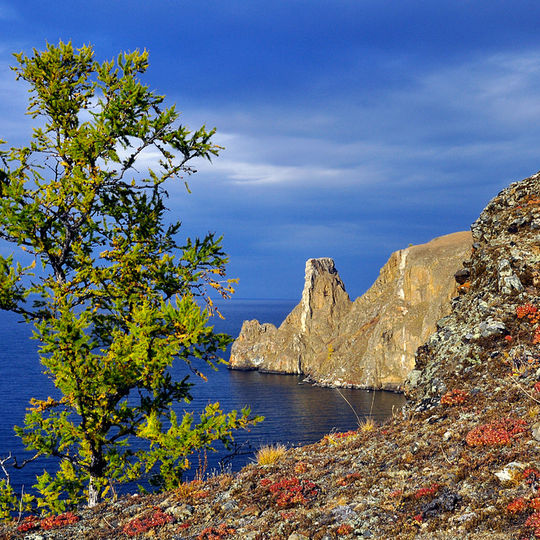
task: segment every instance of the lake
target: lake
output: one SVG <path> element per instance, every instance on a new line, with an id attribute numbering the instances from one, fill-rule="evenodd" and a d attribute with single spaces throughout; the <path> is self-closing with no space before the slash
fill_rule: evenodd
<path id="1" fill-rule="evenodd" d="M 358 418 L 369 416 L 380 422 L 404 404 L 404 396 L 390 392 L 323 388 L 304 383 L 298 376 L 235 371 L 223 367 L 218 371 L 204 370 L 208 378 L 207 384 L 193 375 L 192 403 L 177 404 L 176 411 L 201 411 L 208 403 L 219 401 L 224 412 L 250 405 L 253 413 L 264 416 L 265 420 L 248 432 L 239 431 L 235 437 L 236 451 L 233 455 L 221 446 L 216 453 L 208 453 L 207 473 L 229 467 L 236 471 L 252 459 L 255 451 L 262 445 L 280 442 L 289 446 L 313 443 L 332 431 L 346 431 L 357 428 Z M 20 458 L 29 457 L 13 431 L 13 425 L 22 425 L 26 407 L 31 397 L 44 398 L 55 393 L 54 385 L 43 375 L 37 354 L 37 343 L 30 339 L 32 331 L 30 326 L 18 322 L 18 317 L 10 313 L 0 312 L 0 341 L 2 345 L 0 358 L 0 458 L 11 452 Z M 243 320 L 254 319 L 279 325 L 296 304 L 297 300 L 250 300 L 234 299 L 220 306 L 225 320 L 216 318 L 214 322 L 217 330 L 237 336 Z M 47 462 L 43 459 L 34 461 L 21 470 L 12 472 L 12 484 L 18 491 L 23 484 L 27 487 L 33 484 L 36 474 L 41 474 Z M 198 460 L 194 459 L 191 475 L 197 467 Z M 183 372 L 180 365 L 178 373 Z"/>

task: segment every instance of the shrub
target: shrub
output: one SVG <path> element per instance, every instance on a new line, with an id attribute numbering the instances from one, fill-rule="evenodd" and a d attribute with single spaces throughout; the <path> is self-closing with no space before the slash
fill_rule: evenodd
<path id="1" fill-rule="evenodd" d="M 533 528 L 534 532 L 534 533 L 537 538 L 540 538 L 540 512 L 536 512 L 529 516 L 529 517 L 525 523 L 525 527 Z"/>
<path id="2" fill-rule="evenodd" d="M 468 393 L 460 389 L 455 389 L 445 393 L 441 398 L 440 403 L 443 405 L 447 405 L 451 406 L 463 404 L 465 402 L 469 395 Z"/>
<path id="3" fill-rule="evenodd" d="M 235 533 L 235 528 L 227 527 L 224 522 L 217 527 L 207 527 L 198 535 L 197 540 L 218 540 Z"/>
<path id="4" fill-rule="evenodd" d="M 359 424 L 359 431 L 366 433 L 366 432 L 370 432 L 374 430 L 376 425 L 374 420 L 372 419 L 374 418 L 366 418 L 364 421 Z"/>
<path id="5" fill-rule="evenodd" d="M 414 499 L 418 499 L 435 494 L 439 489 L 440 486 L 437 484 L 433 484 L 429 487 L 426 487 L 418 489 L 414 494 Z"/>
<path id="6" fill-rule="evenodd" d="M 470 446 L 474 447 L 479 446 L 501 446 L 511 444 L 512 440 L 518 437 L 519 435 L 527 430 L 527 425 L 525 421 L 518 419 L 506 418 L 478 426 L 470 431 L 466 437 L 466 443 Z"/>
<path id="7" fill-rule="evenodd" d="M 273 496 L 278 506 L 287 507 L 297 504 L 305 504 L 316 497 L 319 490 L 315 483 L 307 480 L 299 480 L 296 476 L 288 479 L 283 479 L 277 482 L 272 483 L 266 479 L 261 480 L 261 485 L 268 487 L 268 489 Z"/>
<path id="8" fill-rule="evenodd" d="M 512 514 L 517 514 L 522 512 L 527 508 L 527 504 L 524 498 L 520 496 L 520 498 L 515 499 L 507 505 L 507 511 Z"/>
<path id="9" fill-rule="evenodd" d="M 164 525 L 171 522 L 174 518 L 170 515 L 166 514 L 160 509 L 156 508 L 151 515 L 146 517 L 136 518 L 128 522 L 122 529 L 127 536 L 136 536 L 142 533 L 144 533 L 156 527 Z"/>

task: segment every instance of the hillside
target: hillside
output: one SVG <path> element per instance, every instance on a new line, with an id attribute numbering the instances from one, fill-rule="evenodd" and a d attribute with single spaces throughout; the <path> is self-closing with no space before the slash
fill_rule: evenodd
<path id="1" fill-rule="evenodd" d="M 241 539 L 286 539 L 291 540 L 344 538 L 401 539 L 525 539 L 540 538 L 540 174 L 511 185 L 492 200 L 472 227 L 474 245 L 471 256 L 459 274 L 461 295 L 452 301 L 452 313 L 439 322 L 437 330 L 420 349 L 407 387 L 408 405 L 381 426 L 362 425 L 358 431 L 329 435 L 314 445 L 292 449 L 274 466 L 249 465 L 236 475 L 223 475 L 185 485 L 176 491 L 145 497 L 133 496 L 49 521 L 28 521 L 0 532 L 0 538 L 72 538 Z"/>

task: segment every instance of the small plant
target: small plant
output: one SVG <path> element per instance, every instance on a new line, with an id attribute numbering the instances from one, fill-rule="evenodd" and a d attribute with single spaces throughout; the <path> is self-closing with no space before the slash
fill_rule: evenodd
<path id="1" fill-rule="evenodd" d="M 26 516 L 28 517 L 24 518 L 17 528 L 17 531 L 21 532 L 25 532 L 33 530 L 39 529 L 40 525 L 39 519 L 34 516 Z"/>
<path id="2" fill-rule="evenodd" d="M 218 527 L 207 527 L 198 535 L 197 540 L 219 540 L 225 537 L 235 533 L 235 528 L 227 527 L 225 523 L 221 523 Z"/>
<path id="3" fill-rule="evenodd" d="M 538 307 L 530 303 L 528 303 L 521 306 L 516 306 L 516 315 L 518 319 L 527 319 L 534 329 L 534 333 L 532 339 L 532 343 L 535 344 L 540 343 L 540 312 L 538 309 Z"/>
<path id="4" fill-rule="evenodd" d="M 21 522 L 17 528 L 17 532 L 24 532 L 41 529 L 45 531 L 54 529 L 58 529 L 77 522 L 81 519 L 70 511 L 62 514 L 49 516 L 41 520 L 34 516 L 28 516 Z"/>
<path id="5" fill-rule="evenodd" d="M 146 532 L 156 527 L 164 525 L 171 522 L 174 518 L 170 515 L 166 514 L 159 508 L 155 508 L 153 512 L 149 516 L 145 517 L 136 518 L 128 522 L 122 529 L 127 536 L 136 536 Z"/>
<path id="6" fill-rule="evenodd" d="M 523 472 L 523 477 L 526 483 L 530 485 L 534 488 L 538 488 L 540 481 L 540 472 L 537 468 L 528 467 Z"/>
<path id="7" fill-rule="evenodd" d="M 368 418 L 367 418 L 359 424 L 359 431 L 363 432 L 364 433 L 370 432 L 374 430 L 376 426 L 375 422 L 372 417 Z"/>
<path id="8" fill-rule="evenodd" d="M 537 538 L 540 538 L 540 512 L 536 512 L 532 514 L 531 514 L 525 523 L 525 527 L 532 528 L 534 533 Z"/>
<path id="9" fill-rule="evenodd" d="M 338 444 L 340 442 L 351 439 L 359 435 L 359 432 L 356 430 L 351 430 L 347 432 L 334 433 L 328 434 L 323 437 L 323 441 L 327 442 L 334 445 Z"/>
<path id="10" fill-rule="evenodd" d="M 534 324 L 540 321 L 540 313 L 538 313 L 538 308 L 532 304 L 528 303 L 521 306 L 516 306 L 516 315 L 518 319 L 526 318 Z"/>
<path id="11" fill-rule="evenodd" d="M 346 486 L 362 478 L 363 475 L 358 472 L 354 472 L 356 473 L 352 473 L 345 475 L 345 476 L 338 479 L 337 484 L 341 486 Z"/>
<path id="12" fill-rule="evenodd" d="M 507 511 L 511 514 L 518 514 L 524 511 L 527 507 L 527 503 L 525 499 L 526 498 L 521 497 L 515 499 L 507 505 Z"/>
<path id="13" fill-rule="evenodd" d="M 440 486 L 437 484 L 433 484 L 429 487 L 426 487 L 418 489 L 413 495 L 415 499 L 419 499 L 427 496 L 434 495 L 439 490 Z"/>
<path id="14" fill-rule="evenodd" d="M 263 446 L 256 453 L 255 457 L 257 464 L 262 466 L 267 465 L 272 465 L 279 461 L 283 457 L 286 452 L 286 448 L 283 444 L 277 443 L 279 444 Z"/>
<path id="15" fill-rule="evenodd" d="M 443 405 L 453 406 L 462 404 L 465 402 L 469 395 L 468 393 L 460 389 L 454 389 L 447 392 L 441 397 L 440 403 Z"/>
<path id="16" fill-rule="evenodd" d="M 338 535 L 347 535 L 352 533 L 353 529 L 353 527 L 349 524 L 342 524 L 337 528 L 336 533 Z"/>
<path id="17" fill-rule="evenodd" d="M 201 492 L 201 488 L 203 484 L 201 480 L 195 480 L 188 482 L 183 482 L 174 490 L 177 496 L 182 499 L 187 499 L 196 496 L 196 494 Z"/>
<path id="18" fill-rule="evenodd" d="M 305 504 L 316 497 L 319 490 L 315 483 L 305 480 L 299 480 L 296 476 L 288 479 L 283 479 L 277 482 L 272 483 L 269 479 L 261 479 L 261 485 L 267 488 L 273 496 L 277 505 L 283 507 L 289 507 L 298 504 Z"/>
<path id="19" fill-rule="evenodd" d="M 81 519 L 71 512 L 67 512 L 62 514 L 54 516 L 50 516 L 43 519 L 40 523 L 41 528 L 44 530 L 48 530 L 60 528 L 77 522 Z"/>
<path id="20" fill-rule="evenodd" d="M 481 446 L 499 446 L 510 445 L 513 440 L 518 437 L 528 429 L 526 422 L 520 419 L 506 418 L 478 426 L 470 431 L 466 437 L 466 443 L 470 446 L 474 447 Z"/>

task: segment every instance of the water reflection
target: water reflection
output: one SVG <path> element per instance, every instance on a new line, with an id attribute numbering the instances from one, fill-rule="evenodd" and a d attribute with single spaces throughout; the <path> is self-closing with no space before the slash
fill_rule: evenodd
<path id="1" fill-rule="evenodd" d="M 391 415 L 393 409 L 399 409 L 405 401 L 402 395 L 389 392 L 378 392 L 350 389 L 337 389 L 318 387 L 303 383 L 300 377 L 289 375 L 263 374 L 256 372 L 245 372 L 231 371 L 229 375 L 230 383 L 229 390 L 231 401 L 250 403 L 253 411 L 266 417 L 265 422 L 253 430 L 252 436 L 260 442 L 278 441 L 296 444 L 312 443 L 331 431 L 345 431 L 357 428 L 358 418 L 371 416 L 379 422 Z"/>

